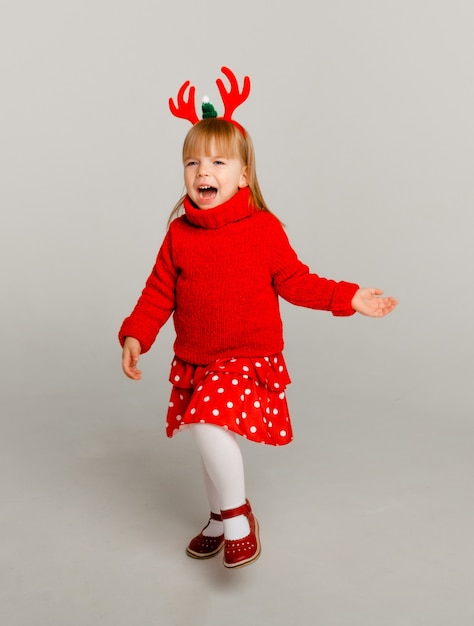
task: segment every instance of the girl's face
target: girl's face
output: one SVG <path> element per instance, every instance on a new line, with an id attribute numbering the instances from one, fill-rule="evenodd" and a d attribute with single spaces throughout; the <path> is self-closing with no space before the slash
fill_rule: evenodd
<path id="1" fill-rule="evenodd" d="M 211 142 L 209 154 L 205 154 L 201 150 L 185 159 L 184 164 L 184 176 L 186 189 L 189 196 L 199 209 L 208 209 L 213 208 L 225 202 L 235 195 L 239 189 L 248 185 L 246 168 L 239 158 L 234 157 L 230 158 L 217 153 L 215 143 Z"/>

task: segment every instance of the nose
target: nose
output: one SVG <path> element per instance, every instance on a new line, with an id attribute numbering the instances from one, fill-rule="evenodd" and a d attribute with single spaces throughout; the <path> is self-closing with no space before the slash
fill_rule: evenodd
<path id="1" fill-rule="evenodd" d="M 207 170 L 204 164 L 202 163 L 201 163 L 198 168 L 197 175 L 200 176 L 206 176 L 208 175 Z"/>

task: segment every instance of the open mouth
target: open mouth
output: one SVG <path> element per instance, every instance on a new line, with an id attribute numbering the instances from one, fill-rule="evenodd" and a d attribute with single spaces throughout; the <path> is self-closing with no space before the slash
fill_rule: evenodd
<path id="1" fill-rule="evenodd" d="M 215 187 L 209 186 L 199 186 L 198 191 L 200 199 L 205 200 L 211 200 L 215 198 L 217 194 L 217 190 Z"/>

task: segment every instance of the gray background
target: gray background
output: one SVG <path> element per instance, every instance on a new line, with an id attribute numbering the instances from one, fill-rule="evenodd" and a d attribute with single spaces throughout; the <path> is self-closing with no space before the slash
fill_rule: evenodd
<path id="1" fill-rule="evenodd" d="M 0 471 L 0 610 L 7 625 L 195 625 L 274 624 L 464 626 L 473 624 L 472 377 L 472 182 L 474 133 L 473 36 L 474 7 L 469 0 L 289 2 L 193 2 L 20 0 L 0 9 L 1 118 L 0 161 L 2 323 Z M 171 117 L 167 101 L 187 78 L 220 106 L 215 82 L 222 64 L 252 78 L 252 94 L 235 116 L 254 136 L 260 184 L 271 208 L 287 225 L 287 232 L 301 259 L 322 275 L 380 287 L 401 300 L 398 310 L 386 319 L 343 318 L 283 305 L 287 359 L 294 382 L 289 391 L 296 441 L 282 450 L 244 444 L 249 494 L 262 527 L 263 555 L 257 564 L 237 572 L 225 571 L 219 558 L 203 563 L 186 558 L 183 547 L 204 522 L 207 512 L 195 450 L 186 432 L 169 442 L 163 434 L 173 333 L 169 323 L 142 364 L 145 379 L 137 385 L 122 376 L 116 331 L 138 296 L 165 231 L 166 218 L 183 189 L 179 150 L 189 124 Z"/>

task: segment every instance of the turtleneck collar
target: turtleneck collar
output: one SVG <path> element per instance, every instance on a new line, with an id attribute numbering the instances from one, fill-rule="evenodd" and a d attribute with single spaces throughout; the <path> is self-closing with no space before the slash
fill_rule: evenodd
<path id="1" fill-rule="evenodd" d="M 183 203 L 186 217 L 191 223 L 202 228 L 215 229 L 219 228 L 233 222 L 243 219 L 251 214 L 256 210 L 253 206 L 250 200 L 250 191 L 248 187 L 244 187 L 237 192 L 232 198 L 216 207 L 208 209 L 199 209 L 193 204 L 188 196 L 186 196 Z"/>

